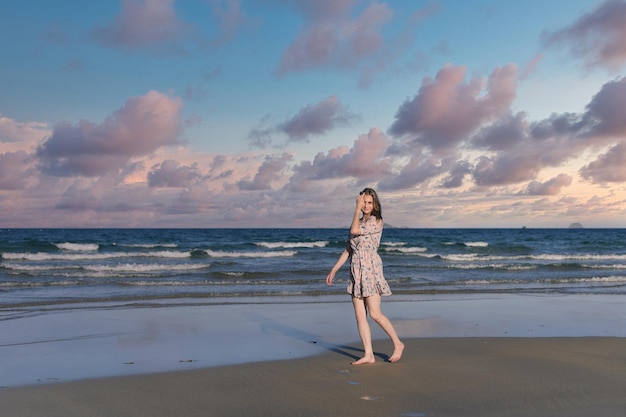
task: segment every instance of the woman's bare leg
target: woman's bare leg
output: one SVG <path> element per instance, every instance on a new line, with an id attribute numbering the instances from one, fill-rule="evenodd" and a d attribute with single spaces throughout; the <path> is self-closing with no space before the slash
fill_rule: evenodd
<path id="1" fill-rule="evenodd" d="M 367 309 L 365 299 L 362 298 L 352 297 L 353 304 L 357 323 L 358 331 L 362 341 L 364 349 L 364 356 L 360 359 L 352 363 L 355 365 L 375 363 L 375 359 L 373 351 L 371 336 L 371 332 L 367 318 Z"/>
<path id="2" fill-rule="evenodd" d="M 365 309 L 369 311 L 370 316 L 386 333 L 390 338 L 394 345 L 394 351 L 389 358 L 389 362 L 397 362 L 402 356 L 404 345 L 399 338 L 390 320 L 382 313 L 381 306 L 381 295 L 376 295 L 365 298 Z"/>

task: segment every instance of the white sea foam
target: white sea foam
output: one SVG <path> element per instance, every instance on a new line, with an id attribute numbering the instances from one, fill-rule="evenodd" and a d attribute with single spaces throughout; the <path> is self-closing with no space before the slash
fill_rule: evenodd
<path id="1" fill-rule="evenodd" d="M 393 247 L 404 246 L 406 245 L 406 242 L 383 242 L 382 245 L 385 246 Z"/>
<path id="2" fill-rule="evenodd" d="M 118 246 L 121 246 L 135 248 L 143 248 L 150 249 L 159 247 L 172 248 L 178 247 L 178 245 L 174 243 L 168 243 L 158 244 L 160 243 L 149 244 L 145 243 L 147 244 L 122 244 Z"/>
<path id="3" fill-rule="evenodd" d="M 191 256 L 191 252 L 163 251 L 155 251 L 151 252 L 121 252 L 99 253 L 50 253 L 46 252 L 28 253 L 1 253 L 2 259 L 11 260 L 48 261 L 58 260 L 59 261 L 78 261 L 101 260 L 120 258 L 142 257 L 179 258 L 187 258 Z"/>
<path id="4" fill-rule="evenodd" d="M 575 260 L 595 260 L 599 261 L 616 260 L 626 260 L 626 254 L 609 254 L 605 255 L 597 254 L 585 254 L 565 255 L 547 254 L 542 255 L 534 255 L 530 256 L 531 259 L 544 260 L 556 260 L 560 261 Z"/>
<path id="5" fill-rule="evenodd" d="M 284 251 L 250 252 L 236 252 L 218 251 L 206 250 L 206 252 L 210 257 L 217 258 L 262 258 L 285 257 L 290 257 L 295 255 L 299 252 L 295 251 Z"/>
<path id="6" fill-rule="evenodd" d="M 508 271 L 518 271 L 533 270 L 537 269 L 537 265 L 514 265 L 497 263 L 495 264 L 485 263 L 487 264 L 467 263 L 457 264 L 450 265 L 447 267 L 454 269 L 465 269 L 469 270 L 476 269 L 500 269 Z"/>
<path id="7" fill-rule="evenodd" d="M 57 248 L 68 251 L 96 251 L 100 248 L 98 244 L 92 244 L 64 242 L 65 243 L 61 243 L 55 244 Z"/>
<path id="8" fill-rule="evenodd" d="M 328 245 L 329 241 L 315 241 L 313 242 L 257 242 L 256 245 L 272 249 L 281 248 L 315 248 L 324 247 Z"/>
<path id="9" fill-rule="evenodd" d="M 411 253 L 409 254 L 416 253 L 422 253 L 427 251 L 427 248 L 421 247 L 392 247 L 390 248 L 384 248 L 385 251 L 390 252 Z"/>
<path id="10" fill-rule="evenodd" d="M 244 272 L 225 272 L 222 274 L 229 276 L 237 277 L 241 277 L 245 275 Z"/>
<path id="11" fill-rule="evenodd" d="M 464 245 L 468 247 L 487 247 L 489 243 L 485 242 L 477 241 L 475 242 L 465 242 Z"/>
<path id="12" fill-rule="evenodd" d="M 127 264 L 109 265 L 88 265 L 82 268 L 89 271 L 102 272 L 139 272 L 168 271 L 184 271 L 204 269 L 210 266 L 209 264 L 148 264 L 126 263 Z"/>

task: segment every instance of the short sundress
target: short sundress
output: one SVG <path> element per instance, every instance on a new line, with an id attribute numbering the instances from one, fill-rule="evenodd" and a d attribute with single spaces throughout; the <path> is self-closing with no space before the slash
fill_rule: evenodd
<path id="1" fill-rule="evenodd" d="M 384 277 L 382 261 L 378 253 L 378 249 L 380 242 L 383 228 L 382 221 L 378 222 L 375 216 L 370 216 L 367 221 L 360 221 L 361 234 L 357 235 L 350 235 L 347 247 L 350 257 L 350 280 L 346 291 L 353 296 L 359 298 L 375 295 L 387 296 L 392 294 L 389 286 Z"/>

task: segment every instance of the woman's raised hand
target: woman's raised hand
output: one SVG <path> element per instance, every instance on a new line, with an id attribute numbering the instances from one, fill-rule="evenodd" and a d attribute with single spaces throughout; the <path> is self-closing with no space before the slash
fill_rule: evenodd
<path id="1" fill-rule="evenodd" d="M 356 208 L 359 210 L 363 209 L 364 203 L 365 194 L 359 194 L 356 198 Z"/>

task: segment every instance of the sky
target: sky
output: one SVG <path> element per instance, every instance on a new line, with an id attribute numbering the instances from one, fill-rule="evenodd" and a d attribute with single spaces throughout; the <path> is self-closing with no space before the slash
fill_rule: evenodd
<path id="1" fill-rule="evenodd" d="M 8 0 L 0 16 L 0 228 L 212 227 L 348 227 L 354 211 L 355 197 L 365 186 L 377 189 L 385 222 L 390 226 L 424 228 L 561 228 L 577 222 L 588 228 L 626 227 L 626 1 L 558 0 L 497 1 L 493 0 L 99 0 L 87 2 L 80 0 Z"/>

